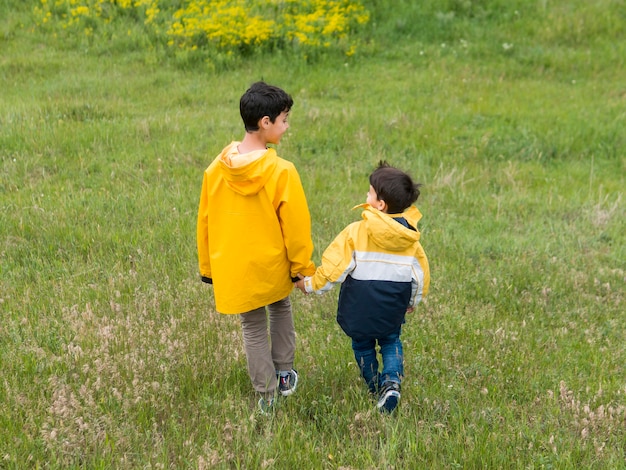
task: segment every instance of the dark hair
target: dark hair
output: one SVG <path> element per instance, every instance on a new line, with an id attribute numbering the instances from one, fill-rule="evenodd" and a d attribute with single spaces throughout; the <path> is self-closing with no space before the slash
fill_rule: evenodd
<path id="1" fill-rule="evenodd" d="M 387 212 L 391 214 L 397 214 L 401 213 L 417 200 L 420 194 L 419 188 L 421 184 L 415 183 L 408 174 L 398 169 L 391 166 L 385 161 L 381 160 L 376 168 L 369 177 L 370 184 L 376 192 L 379 200 L 384 200 L 387 205 Z"/>
<path id="2" fill-rule="evenodd" d="M 240 100 L 240 113 L 243 120 L 246 131 L 255 131 L 259 129 L 258 122 L 265 116 L 269 116 L 271 122 L 273 123 L 278 115 L 285 111 L 289 111 L 293 105 L 293 100 L 290 95 L 280 88 L 266 84 L 262 80 L 251 85 L 249 89 L 243 94 Z"/>

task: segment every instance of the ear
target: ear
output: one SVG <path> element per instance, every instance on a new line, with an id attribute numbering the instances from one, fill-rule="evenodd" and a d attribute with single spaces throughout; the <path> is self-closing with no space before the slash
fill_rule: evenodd
<path id="1" fill-rule="evenodd" d="M 381 199 L 378 199 L 376 203 L 376 207 L 379 211 L 384 212 L 386 212 L 387 208 L 387 205 L 385 201 Z"/>
<path id="2" fill-rule="evenodd" d="M 269 116 L 263 116 L 259 121 L 259 128 L 266 129 L 271 123 Z"/>

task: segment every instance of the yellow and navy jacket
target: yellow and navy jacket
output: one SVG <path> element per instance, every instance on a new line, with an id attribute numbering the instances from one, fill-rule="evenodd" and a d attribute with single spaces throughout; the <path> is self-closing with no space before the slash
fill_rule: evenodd
<path id="1" fill-rule="evenodd" d="M 228 314 L 244 313 L 286 298 L 293 288 L 293 279 L 299 273 L 306 275 L 314 274 L 315 266 L 311 259 L 313 250 L 310 215 L 299 175 L 293 164 L 277 156 L 275 149 L 267 149 L 240 155 L 237 149 L 240 142 L 231 142 L 204 172 L 197 222 L 197 244 L 200 274 L 203 281 L 213 284 L 217 312 Z"/>
<path id="2" fill-rule="evenodd" d="M 428 292 L 430 277 L 428 260 L 420 242 L 420 233 L 416 226 L 422 215 L 416 207 L 411 206 L 401 214 L 386 214 L 364 203 L 355 208 L 363 208 L 362 220 L 348 225 L 326 249 L 322 256 L 322 262 L 313 276 L 304 278 L 305 291 L 320 294 L 332 288 L 334 284 L 341 283 L 338 304 L 337 321 L 347 335 L 357 340 L 382 338 L 398 330 L 404 321 L 407 308 L 416 306 Z"/>

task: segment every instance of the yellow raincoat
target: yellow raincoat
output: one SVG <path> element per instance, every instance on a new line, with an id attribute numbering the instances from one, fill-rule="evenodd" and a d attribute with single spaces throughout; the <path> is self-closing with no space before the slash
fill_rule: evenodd
<path id="1" fill-rule="evenodd" d="M 205 169 L 197 221 L 197 242 L 200 273 L 204 281 L 212 281 L 217 311 L 226 314 L 244 313 L 288 297 L 293 287 L 292 279 L 299 273 L 310 276 L 316 269 L 311 259 L 313 249 L 309 211 L 299 175 L 293 164 L 277 156 L 274 148 L 239 155 L 237 148 L 240 142 L 233 142 Z"/>
<path id="2" fill-rule="evenodd" d="M 430 271 L 427 257 L 420 242 L 420 233 L 416 226 L 423 215 L 415 206 L 411 206 L 400 214 L 386 214 L 365 203 L 355 207 L 362 208 L 362 220 L 348 225 L 323 252 L 321 264 L 312 277 L 306 277 L 304 283 L 306 291 L 320 294 L 331 289 L 336 284 L 342 284 L 338 302 L 337 321 L 348 336 L 359 340 L 384 337 L 398 329 L 404 321 L 407 307 L 415 307 L 428 292 L 430 281 Z"/>

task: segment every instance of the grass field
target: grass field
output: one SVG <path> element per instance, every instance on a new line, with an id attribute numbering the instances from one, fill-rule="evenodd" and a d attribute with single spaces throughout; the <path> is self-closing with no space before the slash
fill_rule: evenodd
<path id="1" fill-rule="evenodd" d="M 307 59 L 287 51 L 247 56 L 224 64 L 174 57 L 165 49 L 119 38 L 108 42 L 57 36 L 32 26 L 33 1 L 0 0 L 0 468 L 313 468 L 341 469 L 502 468 L 539 469 L 626 468 L 626 235 L 624 189 L 626 169 L 626 5 L 623 0 L 565 1 L 363 1 L 372 18 L 361 32 L 358 53 L 349 57 L 331 52 Z M 316 263 L 325 247 L 345 225 L 361 216 L 350 208 L 366 199 L 367 176 L 380 158 L 406 170 L 424 184 L 420 199 L 422 242 L 432 266 L 431 293 L 404 326 L 405 374 L 400 410 L 392 417 L 377 414 L 359 378 L 349 342 L 335 322 L 336 290 L 321 297 L 292 293 L 298 341 L 299 389 L 269 418 L 259 415 L 246 369 L 238 318 L 215 314 L 211 288 L 199 281 L 195 248 L 196 213 L 203 170 L 226 143 L 243 137 L 237 102 L 249 84 L 259 79 L 284 87 L 294 98 L 290 129 L 277 150 L 300 170 L 311 211 Z"/>

